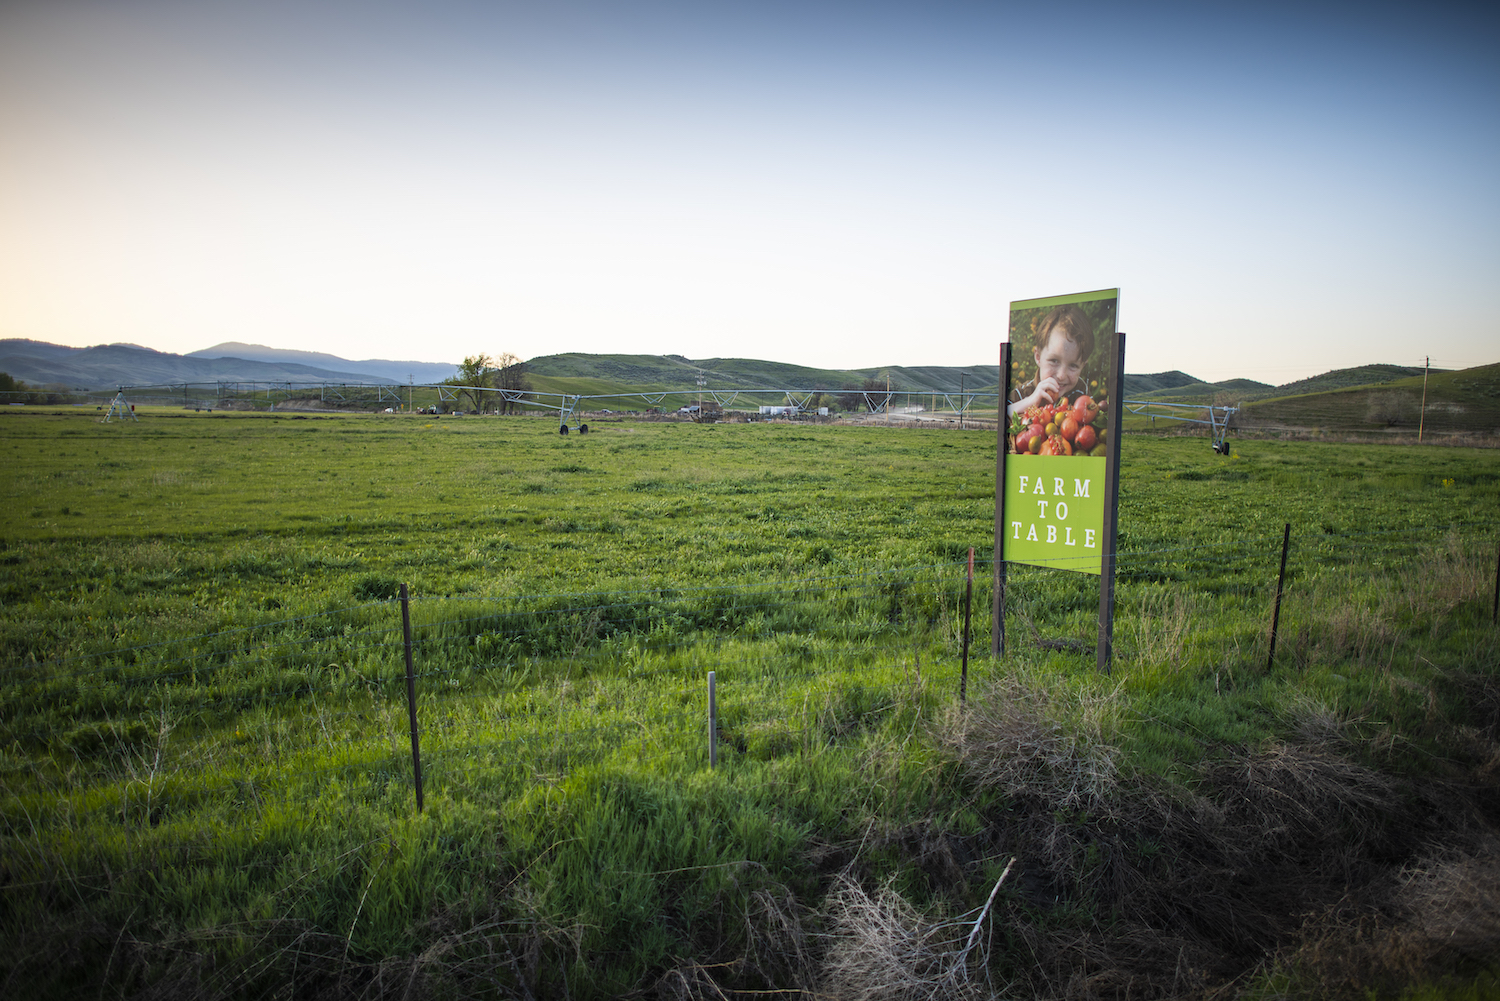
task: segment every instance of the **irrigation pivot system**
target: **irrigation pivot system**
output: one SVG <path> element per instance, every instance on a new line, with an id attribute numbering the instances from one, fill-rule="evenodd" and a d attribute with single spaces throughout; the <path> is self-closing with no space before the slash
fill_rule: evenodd
<path id="1" fill-rule="evenodd" d="M 554 413 L 563 425 L 578 411 L 593 411 L 611 403 L 619 409 L 682 409 L 694 416 L 727 410 L 737 403 L 749 409 L 772 405 L 793 414 L 814 411 L 820 399 L 838 401 L 842 409 L 867 414 L 901 414 L 916 420 L 955 417 L 962 422 L 975 410 L 987 410 L 998 403 L 997 392 L 791 388 L 762 387 L 725 390 L 698 386 L 679 390 L 625 391 L 597 394 L 578 394 L 437 383 L 415 384 L 324 382 L 250 382 L 220 381 L 211 383 L 181 383 L 119 387 L 115 396 L 127 392 L 133 401 L 163 405 L 176 404 L 197 409 L 230 408 L 276 409 L 276 405 L 298 400 L 343 406 L 383 406 L 413 408 L 416 396 L 453 410 L 464 396 L 482 403 L 481 411 L 499 410 L 502 406 Z M 1227 426 L 1239 407 L 1124 399 L 1123 404 L 1129 414 L 1204 426 L 1210 429 L 1214 451 L 1227 453 Z M 100 394 L 87 394 L 102 402 Z"/>
<path id="2" fill-rule="evenodd" d="M 1153 421 L 1158 418 L 1208 426 L 1211 432 L 1214 452 L 1229 455 L 1229 447 L 1225 439 L 1230 418 L 1238 411 L 1239 407 L 1124 400 L 1123 404 L 1127 412 L 1135 415 L 1152 417 Z M 1185 416 L 1181 411 L 1197 414 L 1206 412 L 1206 418 Z"/>

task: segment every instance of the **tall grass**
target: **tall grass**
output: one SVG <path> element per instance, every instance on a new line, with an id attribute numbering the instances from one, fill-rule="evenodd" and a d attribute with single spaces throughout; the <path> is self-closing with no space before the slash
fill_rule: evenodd
<path id="1" fill-rule="evenodd" d="M 515 421 L 422 427 L 336 419 L 316 426 L 261 418 L 241 424 L 177 422 L 153 439 L 83 422 L 0 424 L 28 464 L 0 508 L 0 847 L 0 926 L 14 945 L 0 961 L 6 995 L 712 997 L 754 992 L 861 997 L 961 993 L 1060 997 L 1312 996 L 1479 981 L 1495 937 L 1487 906 L 1500 730 L 1496 635 L 1488 622 L 1495 485 L 1490 457 L 1242 443 L 1240 457 L 1201 456 L 1174 442 L 1133 442 L 1127 451 L 1115 674 L 1104 678 L 1058 638 L 1091 645 L 1098 593 L 1085 577 L 1012 567 L 1008 657 L 973 657 L 970 703 L 957 707 L 963 555 L 988 529 L 989 437 L 807 427 L 795 443 L 750 429 L 620 425 L 566 446 Z M 399 610 L 388 597 L 403 579 L 411 583 L 426 811 L 414 809 Z M 1269 668 L 1265 643 L 1282 520 L 1296 520 L 1281 644 Z M 1374 954 L 1398 942 L 1402 962 L 1363 981 L 1327 957 Z M 704 677 L 720 682 L 719 768 L 708 769 Z M 987 650 L 987 584 L 978 580 L 974 650 Z M 1010 858 L 1017 862 L 969 948 L 974 920 Z"/>

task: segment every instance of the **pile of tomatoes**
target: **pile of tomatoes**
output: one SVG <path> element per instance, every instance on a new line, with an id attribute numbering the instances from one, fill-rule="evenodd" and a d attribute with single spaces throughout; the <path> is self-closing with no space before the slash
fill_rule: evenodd
<path id="1" fill-rule="evenodd" d="M 1014 454 L 1105 456 L 1108 432 L 1105 402 L 1096 403 L 1089 395 L 1081 394 L 1071 404 L 1065 396 L 1053 404 L 1034 406 L 1015 416 L 1011 428 Z"/>

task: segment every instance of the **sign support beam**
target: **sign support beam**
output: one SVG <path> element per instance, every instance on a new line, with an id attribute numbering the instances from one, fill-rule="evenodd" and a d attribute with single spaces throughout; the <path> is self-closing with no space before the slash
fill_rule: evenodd
<path id="1" fill-rule="evenodd" d="M 1125 353 L 1125 333 L 1117 333 L 1113 369 L 1109 386 L 1108 453 L 1105 470 L 1105 504 L 1101 538 L 1103 548 L 1100 583 L 1099 626 L 1096 648 L 1097 668 L 1103 674 L 1111 673 L 1113 646 L 1113 631 L 1120 460 L 1121 423 L 1123 411 L 1123 400 Z"/>

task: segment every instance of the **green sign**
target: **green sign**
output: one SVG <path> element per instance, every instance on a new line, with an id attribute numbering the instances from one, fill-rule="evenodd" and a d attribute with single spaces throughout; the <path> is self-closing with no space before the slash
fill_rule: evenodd
<path id="1" fill-rule="evenodd" d="M 1003 558 L 1007 561 L 1060 568 L 1097 575 L 1101 573 L 1102 528 L 1105 505 L 1105 457 L 1028 455 L 1008 462 L 1005 492 Z"/>
<path id="2" fill-rule="evenodd" d="M 1114 289 L 1019 301 L 1011 303 L 1009 368 L 1001 374 L 1006 406 L 1004 436 L 1004 488 L 997 511 L 1004 560 L 1101 575 L 1107 548 L 1105 511 L 1110 504 L 1105 473 L 1111 456 L 1118 456 L 1112 421 L 1118 420 L 1116 373 L 1118 290 Z"/>

